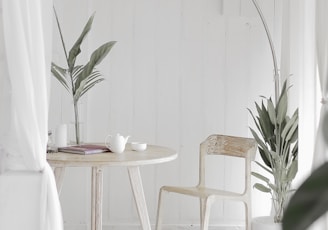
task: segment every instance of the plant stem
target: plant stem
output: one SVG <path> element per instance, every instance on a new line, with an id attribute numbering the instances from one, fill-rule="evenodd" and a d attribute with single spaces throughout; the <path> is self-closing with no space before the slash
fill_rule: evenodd
<path id="1" fill-rule="evenodd" d="M 62 32 L 57 14 L 57 13 L 54 6 L 53 8 L 54 12 L 61 40 L 62 45 L 66 59 L 67 65 L 69 69 L 68 70 L 68 74 L 70 78 L 71 85 L 72 91 L 72 95 L 74 103 L 75 124 L 75 128 L 76 144 L 79 145 L 80 143 L 80 136 L 79 119 L 78 102 L 74 100 L 75 91 L 73 75 L 72 70 L 73 72 L 73 70 L 69 68 L 68 56 L 65 45 Z"/>
<path id="2" fill-rule="evenodd" d="M 79 113 L 78 102 L 76 101 L 74 101 L 74 106 L 75 122 L 75 130 L 76 144 L 79 145 L 80 143 L 80 133 L 79 118 Z"/>
<path id="3" fill-rule="evenodd" d="M 54 12 L 56 20 L 57 25 L 59 32 L 63 48 L 66 59 L 67 61 L 68 59 L 68 57 L 65 44 L 64 41 L 62 32 L 59 21 L 56 10 L 55 11 L 55 7 L 53 7 Z"/>

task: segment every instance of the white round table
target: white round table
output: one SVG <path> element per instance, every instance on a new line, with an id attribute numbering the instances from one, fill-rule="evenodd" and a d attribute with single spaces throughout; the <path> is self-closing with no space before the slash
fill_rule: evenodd
<path id="1" fill-rule="evenodd" d="M 47 161 L 54 169 L 58 193 L 60 193 L 62 185 L 65 169 L 67 167 L 92 167 L 91 190 L 91 230 L 102 230 L 102 224 L 103 176 L 103 167 L 114 166 L 122 166 L 127 167 L 131 186 L 138 212 L 141 225 L 143 230 L 151 230 L 148 212 L 145 199 L 139 166 L 169 162 L 177 158 L 177 152 L 169 148 L 160 146 L 149 145 L 145 151 L 137 152 L 132 150 L 130 144 L 127 144 L 124 152 L 119 154 L 108 152 L 96 154 L 84 155 L 60 152 L 47 154 Z"/>

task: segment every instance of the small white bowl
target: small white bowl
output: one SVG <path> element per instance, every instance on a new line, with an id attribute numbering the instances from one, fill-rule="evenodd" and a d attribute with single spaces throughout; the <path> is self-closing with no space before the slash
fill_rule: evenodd
<path id="1" fill-rule="evenodd" d="M 147 143 L 133 142 L 131 142 L 131 146 L 132 150 L 137 151 L 142 151 L 146 150 L 147 146 Z"/>

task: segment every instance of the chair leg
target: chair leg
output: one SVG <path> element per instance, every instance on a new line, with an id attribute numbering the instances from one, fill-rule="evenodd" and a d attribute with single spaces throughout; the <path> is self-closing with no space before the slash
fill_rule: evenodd
<path id="1" fill-rule="evenodd" d="M 200 212 L 201 216 L 200 218 L 201 222 L 200 224 L 201 230 L 208 230 L 209 224 L 209 219 L 211 206 L 213 201 L 211 201 L 213 200 L 209 197 L 205 198 L 200 198 Z"/>
<path id="2" fill-rule="evenodd" d="M 252 217 L 251 212 L 252 214 L 251 210 L 251 207 L 250 202 L 244 202 L 245 208 L 245 230 L 251 230 L 251 219 Z"/>
<path id="3" fill-rule="evenodd" d="M 161 187 L 159 194 L 158 202 L 157 213 L 156 224 L 156 228 L 154 229 L 158 230 L 161 230 L 162 224 L 162 196 L 164 191 Z"/>
<path id="4" fill-rule="evenodd" d="M 201 198 L 199 199 L 200 203 L 200 226 L 203 226 L 204 224 L 205 208 L 205 201 L 207 201 L 203 198 Z"/>

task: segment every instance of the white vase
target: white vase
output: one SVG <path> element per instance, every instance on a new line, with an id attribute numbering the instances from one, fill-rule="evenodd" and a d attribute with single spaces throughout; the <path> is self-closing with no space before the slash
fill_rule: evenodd
<path id="1" fill-rule="evenodd" d="M 72 102 L 73 113 L 72 115 L 71 122 L 69 125 L 68 130 L 69 144 L 72 145 L 79 145 L 84 143 L 84 139 L 85 125 L 84 120 L 85 120 L 83 116 L 85 113 L 85 108 L 84 103 L 80 100 L 76 103 Z"/>
<path id="2" fill-rule="evenodd" d="M 84 135 L 85 127 L 84 123 L 80 122 L 78 124 L 78 132 L 79 138 L 78 136 L 79 142 L 78 144 L 76 136 L 77 132 L 75 124 L 75 122 L 71 122 L 69 125 L 68 130 L 68 136 L 69 142 L 68 140 L 69 145 L 83 144 L 85 140 Z"/>
<path id="3" fill-rule="evenodd" d="M 273 217 L 269 216 L 260 216 L 262 217 L 257 217 L 252 219 L 252 230 L 282 230 L 282 224 L 280 223 L 275 223 L 274 224 Z"/>

